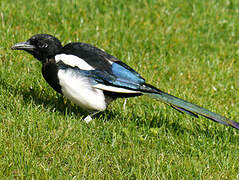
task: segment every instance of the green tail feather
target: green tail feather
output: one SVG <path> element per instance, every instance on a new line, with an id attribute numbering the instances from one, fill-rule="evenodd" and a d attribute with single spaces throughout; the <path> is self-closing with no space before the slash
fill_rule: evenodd
<path id="1" fill-rule="evenodd" d="M 232 127 L 239 130 L 239 123 L 236 122 L 218 114 L 212 112 L 208 110 L 197 105 L 193 104 L 181 99 L 164 92 L 157 89 L 153 87 L 149 86 L 148 85 L 147 89 L 149 88 L 154 91 L 152 92 L 145 92 L 145 94 L 153 98 L 161 101 L 171 106 L 175 109 L 182 112 L 185 112 L 195 117 L 198 117 L 197 114 L 205 117 L 216 122 Z"/>

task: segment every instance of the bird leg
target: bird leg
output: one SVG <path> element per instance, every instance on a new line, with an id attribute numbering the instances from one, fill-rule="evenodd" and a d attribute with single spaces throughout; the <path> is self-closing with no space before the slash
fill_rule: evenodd
<path id="1" fill-rule="evenodd" d="M 93 120 L 93 118 L 92 117 L 101 111 L 96 111 L 91 113 L 89 115 L 83 119 L 87 124 Z"/>
<path id="2" fill-rule="evenodd" d="M 127 99 L 125 99 L 123 105 L 123 109 L 125 112 L 126 107 Z"/>

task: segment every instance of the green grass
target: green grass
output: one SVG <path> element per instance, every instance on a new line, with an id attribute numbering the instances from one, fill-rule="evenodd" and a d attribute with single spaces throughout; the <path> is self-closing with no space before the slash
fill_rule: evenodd
<path id="1" fill-rule="evenodd" d="M 239 25 L 238 21 L 239 9 L 239 0 L 212 0 L 208 1 L 200 0 L 189 1 L 183 0 L 174 1 L 164 0 L 160 1 L 152 0 L 99 0 L 93 1 L 85 0 L 77 1 L 17 0 L 0 0 L 0 7 L 0 140 L 0 178 L 35 179 L 75 178 L 80 179 L 193 179 L 234 179 L 239 178 L 239 134 L 237 130 L 215 123 L 204 118 L 194 119 L 187 115 L 183 115 L 156 101 L 146 97 L 132 98 L 128 100 L 125 112 L 123 108 L 124 101 L 120 99 L 113 103 L 108 110 L 97 116 L 94 121 L 89 124 L 81 122 L 86 113 L 66 99 L 54 92 L 44 80 L 41 74 L 41 64 L 26 53 L 9 49 L 14 43 L 24 41 L 37 33 L 48 33 L 56 36 L 65 44 L 71 41 L 77 41 L 86 42 L 102 48 L 131 66 L 136 70 L 151 84 L 176 96 L 197 104 L 235 120 L 238 120 L 239 103 Z"/>

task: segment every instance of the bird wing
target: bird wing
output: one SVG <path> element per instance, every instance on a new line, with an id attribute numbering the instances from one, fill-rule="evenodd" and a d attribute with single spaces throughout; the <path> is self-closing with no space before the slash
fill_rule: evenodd
<path id="1" fill-rule="evenodd" d="M 61 68 L 74 68 L 75 71 L 85 76 L 90 78 L 94 83 L 95 87 L 106 91 L 119 92 L 125 93 L 129 92 L 131 93 L 136 91 L 140 89 L 140 86 L 144 84 L 145 80 L 140 76 L 140 74 L 118 59 L 102 50 L 95 47 L 91 45 L 84 43 L 70 43 L 63 47 L 62 53 L 55 55 L 56 62 L 60 65 Z"/>
<path id="2" fill-rule="evenodd" d="M 87 44 L 81 43 L 70 43 L 64 47 L 63 53 L 56 57 L 56 61 L 62 69 L 67 68 L 73 68 L 75 72 L 82 76 L 87 77 L 91 83 L 93 87 L 106 91 L 112 92 L 123 93 L 142 93 L 159 100 L 169 105 L 178 111 L 187 113 L 197 118 L 199 114 L 200 115 L 216 122 L 233 127 L 239 130 L 239 124 L 234 121 L 196 105 L 171 95 L 156 88 L 148 84 L 146 84 L 144 79 L 135 71 L 127 65 L 122 62 L 116 58 L 99 49 Z"/>

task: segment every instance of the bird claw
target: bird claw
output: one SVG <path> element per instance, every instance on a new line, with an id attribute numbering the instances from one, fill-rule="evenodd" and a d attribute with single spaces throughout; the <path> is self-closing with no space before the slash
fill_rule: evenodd
<path id="1" fill-rule="evenodd" d="M 83 119 L 87 124 L 89 123 L 94 119 L 92 117 L 101 111 L 96 111 L 94 112 L 93 112 Z"/>
<path id="2" fill-rule="evenodd" d="M 91 122 L 93 120 L 91 116 L 89 114 L 88 116 L 84 118 L 84 120 L 87 124 Z"/>

